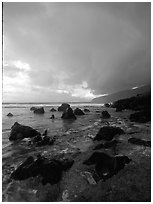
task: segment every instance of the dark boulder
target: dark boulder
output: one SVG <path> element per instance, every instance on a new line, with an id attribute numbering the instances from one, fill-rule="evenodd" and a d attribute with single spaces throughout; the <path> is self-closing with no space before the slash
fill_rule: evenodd
<path id="1" fill-rule="evenodd" d="M 68 107 L 63 113 L 61 117 L 63 119 L 75 119 L 76 120 L 77 119 L 73 112 L 72 108 L 70 107 Z"/>
<path id="2" fill-rule="evenodd" d="M 106 119 L 110 118 L 111 117 L 109 113 L 106 111 L 102 111 L 101 116 L 101 118 Z"/>
<path id="3" fill-rule="evenodd" d="M 90 110 L 85 108 L 84 111 L 85 112 L 90 112 Z"/>
<path id="4" fill-rule="evenodd" d="M 37 114 L 44 114 L 44 112 L 45 112 L 43 107 L 39 108 L 38 108 L 34 110 L 34 113 Z"/>
<path id="5" fill-rule="evenodd" d="M 93 140 L 97 140 L 99 141 L 101 140 L 105 140 L 109 141 L 113 139 L 114 137 L 114 136 L 122 134 L 126 134 L 125 133 L 122 129 L 118 127 L 109 126 L 105 126 L 101 128 L 100 129 L 99 131 Z"/>
<path id="6" fill-rule="evenodd" d="M 142 140 L 137 138 L 131 138 L 127 140 L 129 141 L 128 142 L 133 144 L 146 146 L 151 147 L 151 141 Z"/>
<path id="7" fill-rule="evenodd" d="M 74 110 L 74 114 L 77 115 L 85 115 L 85 114 L 81 109 L 77 108 Z"/>
<path id="8" fill-rule="evenodd" d="M 31 156 L 27 158 L 25 162 L 24 162 L 11 174 L 11 178 L 17 180 L 24 180 L 30 177 L 41 176 L 42 178 L 42 184 L 44 184 L 44 185 L 48 183 L 53 184 L 51 185 L 58 183 L 61 179 L 63 171 L 65 171 L 69 169 L 73 164 L 74 161 L 70 160 L 64 160 L 62 161 L 54 159 L 48 159 L 39 155 L 38 155 L 36 160 Z"/>
<path id="9" fill-rule="evenodd" d="M 87 160 L 83 162 L 83 164 L 88 165 L 95 165 L 95 169 L 97 174 L 98 174 L 99 178 L 105 180 L 111 177 L 116 174 L 122 169 L 124 168 L 125 164 L 127 164 L 132 160 L 125 156 L 118 156 L 112 157 L 102 152 L 94 152 Z"/>
<path id="10" fill-rule="evenodd" d="M 99 144 L 93 149 L 96 150 L 97 150 L 102 148 L 107 149 L 116 147 L 119 142 L 116 140 L 111 140 L 113 141 L 104 142 L 106 143 Z"/>
<path id="11" fill-rule="evenodd" d="M 57 110 L 53 108 L 50 109 L 51 112 L 55 112 Z"/>
<path id="12" fill-rule="evenodd" d="M 16 140 L 25 138 L 29 138 L 33 137 L 37 135 L 40 135 L 40 133 L 34 129 L 28 126 L 26 126 L 22 125 L 17 122 L 16 121 L 12 127 L 11 126 L 11 131 L 10 135 L 9 140 Z"/>
<path id="13" fill-rule="evenodd" d="M 14 115 L 12 113 L 8 113 L 7 115 L 8 117 L 12 117 Z"/>
<path id="14" fill-rule="evenodd" d="M 136 112 L 132 114 L 131 113 L 129 120 L 130 118 L 130 121 L 134 122 L 143 123 L 151 121 L 151 110 L 150 109 L 148 110 L 144 110 L 137 112 Z"/>
<path id="15" fill-rule="evenodd" d="M 59 108 L 58 106 L 58 111 L 63 111 L 63 113 L 66 109 L 70 107 L 70 105 L 66 103 L 63 103 Z"/>
<path id="16" fill-rule="evenodd" d="M 31 106 L 30 111 L 33 111 L 37 109 L 36 107 L 32 107 Z"/>

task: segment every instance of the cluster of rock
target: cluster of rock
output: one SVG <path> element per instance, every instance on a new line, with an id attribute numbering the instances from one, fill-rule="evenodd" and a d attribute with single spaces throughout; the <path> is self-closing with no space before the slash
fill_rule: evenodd
<path id="1" fill-rule="evenodd" d="M 24 180 L 31 177 L 41 176 L 42 178 L 42 184 L 44 185 L 48 183 L 49 183 L 52 185 L 58 183 L 61 179 L 63 171 L 65 171 L 67 170 L 73 165 L 74 161 L 75 160 L 69 160 L 65 159 L 61 160 L 53 159 L 48 159 L 39 155 L 38 154 L 37 159 L 35 159 L 31 156 L 26 159 L 11 175 L 11 178 L 17 180 Z"/>
<path id="2" fill-rule="evenodd" d="M 11 128 L 10 137 L 9 135 L 9 140 L 12 141 L 21 140 L 25 138 L 31 138 L 30 144 L 35 144 L 37 146 L 52 145 L 54 143 L 55 139 L 56 138 L 52 138 L 48 136 L 47 135 L 47 130 L 45 130 L 45 131 L 41 136 L 41 133 L 31 127 L 19 124 L 18 122 L 15 122 L 13 126 Z"/>

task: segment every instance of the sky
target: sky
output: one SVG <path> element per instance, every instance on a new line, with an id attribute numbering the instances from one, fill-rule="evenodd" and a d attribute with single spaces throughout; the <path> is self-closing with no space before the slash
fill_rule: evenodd
<path id="1" fill-rule="evenodd" d="M 123 90 L 141 86 L 151 82 L 151 3 L 147 2 L 129 2 L 100 2 L 96 3 L 86 2 L 77 2 L 65 3 L 49 2 L 45 3 L 19 2 L 14 3 L 6 1 L 3 5 L 3 94 L 2 98 L 3 102 L 57 102 L 90 101 L 94 98 Z"/>

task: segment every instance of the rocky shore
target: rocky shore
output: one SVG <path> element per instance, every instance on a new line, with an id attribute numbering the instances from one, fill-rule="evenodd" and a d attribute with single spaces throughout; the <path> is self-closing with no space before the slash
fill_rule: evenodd
<path id="1" fill-rule="evenodd" d="M 31 152 L 30 158 L 20 159 L 20 165 L 14 160 L 11 164 L 7 164 L 9 167 L 8 173 L 2 171 L 6 176 L 6 183 L 10 185 L 3 185 L 3 201 L 21 201 L 36 202 L 41 201 L 45 202 L 54 201 L 69 201 L 86 202 L 90 201 L 95 202 L 146 202 L 151 201 L 151 122 L 138 123 L 130 120 L 130 115 L 135 112 L 132 110 L 122 109 L 122 111 L 116 111 L 116 108 L 106 107 L 102 107 L 95 111 L 93 118 L 86 122 L 89 125 L 83 126 L 79 131 L 70 129 L 60 137 L 55 137 L 53 143 L 49 144 L 51 138 L 46 132 L 40 133 L 32 129 L 23 125 L 15 124 L 18 128 L 19 132 L 12 128 L 11 135 L 20 142 L 29 135 L 27 146 L 29 150 L 33 148 L 39 150 L 39 154 L 34 151 Z M 63 111 L 61 120 L 69 120 L 70 118 L 75 122 L 78 117 L 82 117 L 90 112 L 89 110 L 82 114 L 80 110 L 73 111 L 69 105 L 64 105 L 57 111 Z M 55 183 L 49 172 L 57 173 L 58 178 Z M 48 142 L 44 142 L 42 146 L 38 146 L 37 143 L 44 140 L 46 141 L 45 137 L 49 137 Z M 68 164 L 67 169 L 63 166 Z M 17 137 L 14 137 L 15 133 L 17 133 Z M 84 117 L 81 122 L 84 123 Z M 33 134 L 32 136 L 28 131 Z"/>

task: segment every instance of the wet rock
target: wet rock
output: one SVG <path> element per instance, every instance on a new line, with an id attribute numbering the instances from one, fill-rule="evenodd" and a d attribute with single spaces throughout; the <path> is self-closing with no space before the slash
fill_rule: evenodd
<path id="1" fill-rule="evenodd" d="M 31 106 L 30 111 L 33 111 L 37 109 L 36 107 L 32 107 Z"/>
<path id="2" fill-rule="evenodd" d="M 55 112 L 57 110 L 53 108 L 50 109 L 51 112 Z"/>
<path id="3" fill-rule="evenodd" d="M 69 109 L 70 105 L 66 103 L 63 103 L 59 108 L 58 106 L 58 111 L 65 111 L 68 107 Z"/>
<path id="4" fill-rule="evenodd" d="M 106 107 L 110 107 L 110 105 L 111 104 L 107 103 L 103 105 Z"/>
<path id="5" fill-rule="evenodd" d="M 116 174 L 122 169 L 124 168 L 125 164 L 127 164 L 132 160 L 125 156 L 118 156 L 112 157 L 102 152 L 94 152 L 87 160 L 83 162 L 83 164 L 88 165 L 95 165 L 95 169 L 97 174 L 98 174 L 99 178 L 105 180 L 111 177 Z"/>
<path id="6" fill-rule="evenodd" d="M 99 131 L 93 140 L 98 140 L 98 141 L 102 140 L 106 140 L 109 141 L 113 139 L 114 137 L 114 136 L 122 134 L 126 134 L 125 133 L 121 128 L 112 126 L 105 126 L 101 128 L 100 129 Z"/>
<path id="7" fill-rule="evenodd" d="M 130 118 L 129 118 L 131 122 L 134 122 L 143 123 L 151 121 L 151 110 L 145 110 L 137 112 L 136 112 L 130 115 Z"/>
<path id="8" fill-rule="evenodd" d="M 35 136 L 32 140 L 32 143 L 36 144 L 37 142 L 42 141 L 42 139 L 41 135 L 39 135 Z"/>
<path id="9" fill-rule="evenodd" d="M 30 177 L 41 176 L 42 178 L 42 184 L 44 184 L 44 185 L 48 183 L 52 184 L 52 185 L 57 183 L 61 180 L 62 174 L 62 172 L 67 170 L 73 165 L 72 161 L 66 160 L 60 161 L 61 160 L 51 159 L 51 160 L 41 156 L 42 155 L 38 155 L 37 159 L 35 161 L 34 158 L 32 156 L 28 157 L 25 162 L 24 162 L 11 174 L 11 178 L 17 180 L 24 180 Z"/>
<path id="10" fill-rule="evenodd" d="M 39 108 L 36 108 L 34 111 L 35 114 L 44 114 L 44 112 L 45 112 L 43 107 Z"/>
<path id="11" fill-rule="evenodd" d="M 106 149 L 109 148 L 107 149 L 111 148 L 115 148 L 119 142 L 117 140 L 113 140 L 111 141 L 100 144 L 99 144 L 93 149 L 96 150 L 103 148 L 105 149 L 106 147 Z"/>
<path id="12" fill-rule="evenodd" d="M 16 121 L 12 127 L 11 126 L 11 131 L 10 135 L 9 140 L 16 140 L 25 138 L 29 138 L 33 137 L 37 135 L 40 135 L 40 133 L 36 130 L 28 126 L 26 126 L 22 125 L 17 122 Z"/>
<path id="13" fill-rule="evenodd" d="M 106 119 L 110 118 L 111 117 L 109 113 L 106 111 L 102 111 L 101 116 L 101 118 Z"/>
<path id="14" fill-rule="evenodd" d="M 12 117 L 14 115 L 12 113 L 8 113 L 7 115 L 8 117 Z"/>
<path id="15" fill-rule="evenodd" d="M 75 119 L 76 120 L 77 119 L 73 112 L 72 108 L 70 107 L 66 109 L 63 113 L 61 117 L 63 119 Z"/>
<path id="16" fill-rule="evenodd" d="M 37 142 L 36 141 L 36 146 L 42 146 L 49 145 L 53 145 L 53 144 L 55 141 L 55 139 L 48 136 L 46 136 L 42 137 L 42 140 L 41 140 Z"/>
<path id="17" fill-rule="evenodd" d="M 133 144 L 146 146 L 151 147 L 151 141 L 142 140 L 137 138 L 133 138 L 135 137 L 128 139 L 128 142 Z"/>
<path id="18" fill-rule="evenodd" d="M 90 112 L 90 110 L 85 108 L 84 111 L 85 112 Z"/>
<path id="19" fill-rule="evenodd" d="M 85 114 L 81 109 L 77 108 L 74 110 L 74 114 L 77 115 L 85 115 Z"/>

